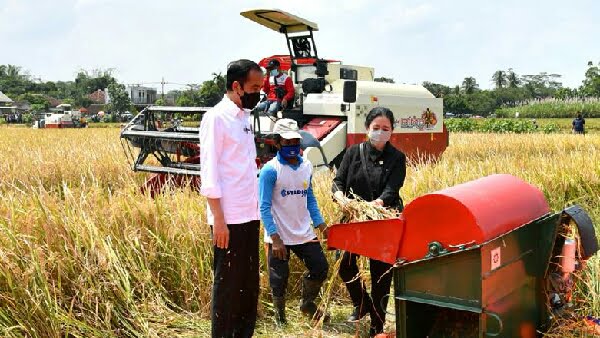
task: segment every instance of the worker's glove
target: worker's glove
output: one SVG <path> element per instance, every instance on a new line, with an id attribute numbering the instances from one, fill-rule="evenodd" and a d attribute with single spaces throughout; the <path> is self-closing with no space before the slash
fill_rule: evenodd
<path id="1" fill-rule="evenodd" d="M 333 196 L 336 201 L 341 207 L 345 207 L 350 201 L 351 200 L 347 198 L 343 192 L 344 191 L 336 191 Z"/>

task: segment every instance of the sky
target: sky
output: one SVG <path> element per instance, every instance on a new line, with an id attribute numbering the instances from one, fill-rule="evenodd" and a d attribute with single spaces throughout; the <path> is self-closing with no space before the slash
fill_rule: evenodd
<path id="1" fill-rule="evenodd" d="M 213 72 L 225 72 L 227 62 L 245 57 L 256 61 L 271 55 L 288 53 L 284 36 L 240 16 L 241 11 L 258 8 L 278 8 L 317 23 L 320 29 L 315 35 L 319 56 L 339 60 L 346 64 L 370 66 L 375 68 L 375 76 L 391 77 L 398 83 L 420 83 L 427 81 L 452 85 L 460 84 L 466 75 L 475 77 L 482 88 L 492 88 L 491 77 L 495 71 L 511 68 L 518 74 L 561 73 L 563 85 L 573 87 L 581 85 L 588 61 L 600 62 L 600 1 L 512 1 L 348 0 L 341 1 L 305 0 L 300 1 L 234 0 L 0 0 L 0 64 L 15 64 L 45 81 L 72 80 L 80 69 L 112 68 L 119 82 L 149 84 L 160 82 L 162 77 L 171 84 L 166 89 L 178 89 L 178 84 L 200 83 L 211 78 Z"/>

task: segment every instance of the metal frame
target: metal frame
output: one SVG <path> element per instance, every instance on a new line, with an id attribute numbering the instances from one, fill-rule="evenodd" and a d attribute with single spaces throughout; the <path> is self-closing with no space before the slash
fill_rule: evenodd
<path id="1" fill-rule="evenodd" d="M 203 114 L 211 108 L 205 107 L 175 107 L 151 106 L 144 109 L 129 122 L 122 130 L 120 136 L 125 154 L 132 163 L 132 170 L 137 171 L 151 172 L 163 174 L 185 175 L 200 176 L 200 164 L 180 162 L 179 157 L 183 155 L 180 151 L 187 145 L 195 144 L 199 146 L 198 128 L 182 127 L 174 127 L 175 131 L 161 131 L 156 128 L 155 112 L 190 114 Z M 147 164 L 146 160 L 151 156 L 155 157 L 161 166 Z M 177 147 L 176 154 L 165 147 L 165 143 Z M 139 148 L 139 153 L 135 155 L 131 147 Z M 172 155 L 178 156 L 177 160 L 171 159 Z M 141 129 L 136 131 L 136 127 Z"/>

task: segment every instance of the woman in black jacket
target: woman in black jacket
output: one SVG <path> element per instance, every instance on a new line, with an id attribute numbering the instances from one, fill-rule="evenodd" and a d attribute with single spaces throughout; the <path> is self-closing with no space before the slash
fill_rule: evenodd
<path id="1" fill-rule="evenodd" d="M 346 152 L 335 177 L 332 189 L 336 200 L 342 205 L 354 196 L 350 192 L 364 200 L 384 207 L 402 210 L 403 204 L 398 191 L 403 185 L 406 173 L 406 158 L 404 154 L 392 146 L 389 142 L 394 126 L 395 121 L 392 111 L 383 107 L 376 107 L 371 110 L 366 118 L 365 124 L 369 140 L 360 144 L 351 146 Z M 370 258 L 370 269 L 372 285 L 370 298 L 364 284 L 358 276 L 357 255 L 344 251 L 342 258 L 339 274 L 345 283 L 354 307 L 353 312 L 347 320 L 352 321 L 357 321 L 369 313 L 371 317 L 371 335 L 383 332 L 387 299 L 383 297 L 389 293 L 393 273 L 387 271 L 393 266 Z"/>

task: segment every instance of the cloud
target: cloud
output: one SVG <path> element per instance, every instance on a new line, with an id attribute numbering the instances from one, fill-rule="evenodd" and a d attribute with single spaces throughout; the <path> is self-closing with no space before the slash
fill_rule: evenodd
<path id="1" fill-rule="evenodd" d="M 2 47 L 14 52 L 4 54 L 1 63 L 16 64 L 30 70 L 32 74 L 50 80 L 67 80 L 73 78 L 78 69 L 116 68 L 118 79 L 126 83 L 159 82 L 163 76 L 170 83 L 198 83 L 209 78 L 212 72 L 223 72 L 228 61 L 240 58 L 260 59 L 267 56 L 288 52 L 283 36 L 239 16 L 240 11 L 251 8 L 279 8 L 318 23 L 320 30 L 315 33 L 319 56 L 340 59 L 346 63 L 374 66 L 377 75 L 393 77 L 397 82 L 418 83 L 427 80 L 451 85 L 460 83 L 465 76 L 474 75 L 483 87 L 490 86 L 489 79 L 494 71 L 511 67 L 521 73 L 552 72 L 564 74 L 563 82 L 571 86 L 580 84 L 588 60 L 600 54 L 600 47 L 592 38 L 600 34 L 600 26 L 594 14 L 600 12 L 600 4 L 592 1 L 572 3 L 549 0 L 544 6 L 512 0 L 500 3 L 482 3 L 474 0 L 449 2 L 408 0 L 386 1 L 349 0 L 342 2 L 315 0 L 295 1 L 249 0 L 241 2 L 231 0 L 211 1 L 180 0 L 176 1 L 86 0 L 0 0 L 0 33 Z"/>

